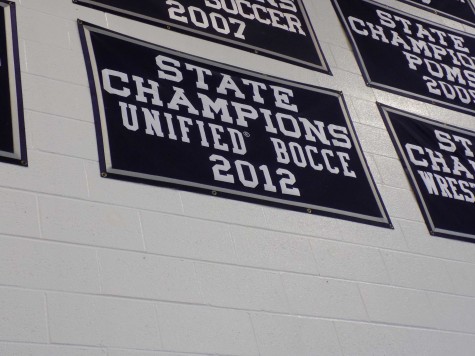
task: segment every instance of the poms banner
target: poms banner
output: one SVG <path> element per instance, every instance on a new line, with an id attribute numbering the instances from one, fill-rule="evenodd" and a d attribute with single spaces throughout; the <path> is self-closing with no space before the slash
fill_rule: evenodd
<path id="1" fill-rule="evenodd" d="M 73 0 L 75 3 L 131 18 L 137 20 L 224 44 L 322 72 L 331 73 L 325 60 L 303 4 L 301 0 Z"/>
<path id="2" fill-rule="evenodd" d="M 475 36 L 448 28 L 376 3 L 370 0 L 332 0 L 335 8 L 350 40 L 367 85 L 470 114 L 475 114 Z"/>
<path id="3" fill-rule="evenodd" d="M 472 26 L 475 26 L 475 9 L 473 5 L 472 0 L 398 0 L 411 5 L 416 6 L 421 8 L 457 21 L 463 22 Z"/>
<path id="4" fill-rule="evenodd" d="M 475 132 L 447 125 L 383 105 L 379 105 L 380 110 L 400 158 L 417 198 L 429 231 L 434 235 L 468 241 L 475 243 Z"/>
<path id="5" fill-rule="evenodd" d="M 0 1 L 0 161 L 27 166 L 27 158 L 24 128 L 23 108 L 21 90 L 17 36 L 15 3 Z"/>
<path id="6" fill-rule="evenodd" d="M 387 227 L 391 225 L 367 166 L 353 128 L 341 93 L 265 76 L 180 53 L 90 25 L 79 25 L 89 74 L 94 107 L 102 176 L 168 186 L 311 213 L 317 213 Z"/>

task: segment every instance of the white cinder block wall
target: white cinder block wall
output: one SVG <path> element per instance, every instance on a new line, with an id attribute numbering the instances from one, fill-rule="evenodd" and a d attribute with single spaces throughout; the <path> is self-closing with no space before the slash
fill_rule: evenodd
<path id="1" fill-rule="evenodd" d="M 475 244 L 430 237 L 376 106 L 377 101 L 475 131 L 475 120 L 469 116 L 366 87 L 346 39 L 329 0 L 304 0 L 334 76 L 329 76 L 71 4 L 71 0 L 16 0 L 29 162 L 29 168 L 0 164 L 0 356 L 145 356 L 250 355 L 275 356 L 328 355 L 475 355 Z M 396 229 L 392 230 L 191 193 L 100 178 L 90 95 L 76 23 L 77 18 L 164 46 L 275 76 L 343 91 L 368 162 Z M 386 0 L 387 4 L 466 31 L 475 30 L 392 0 Z"/>

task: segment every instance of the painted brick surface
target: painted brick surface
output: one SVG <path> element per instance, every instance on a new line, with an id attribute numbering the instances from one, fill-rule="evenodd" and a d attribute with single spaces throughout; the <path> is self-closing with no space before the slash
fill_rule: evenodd
<path id="1" fill-rule="evenodd" d="M 322 320 L 307 318 L 276 315 L 260 314 L 252 314 L 252 320 L 261 355 L 271 356 L 300 355 L 342 355 L 338 344 L 335 329 L 331 321 Z"/>
<path id="2" fill-rule="evenodd" d="M 333 75 L 313 72 L 309 70 L 76 5 L 70 0 L 14 0 L 17 5 L 21 72 L 25 110 L 29 168 L 0 164 L 0 355 L 13 356 L 229 356 L 400 355 L 435 356 L 475 354 L 475 245 L 430 236 L 376 105 L 375 101 L 475 131 L 474 117 L 366 87 L 346 37 L 329 0 L 303 0 Z M 171 189 L 100 178 L 91 100 L 77 26 L 78 18 L 143 40 L 265 74 L 342 91 L 367 160 L 395 228 L 386 229 L 310 214 L 306 214 Z M 475 33 L 475 29 L 434 15 L 395 0 L 379 0 L 383 3 L 456 28 Z"/>
<path id="3" fill-rule="evenodd" d="M 101 178 L 100 174 L 100 170 L 97 162 L 85 162 L 84 166 L 84 170 L 87 177 L 89 199 L 93 201 L 114 205 L 124 206 L 139 209 L 169 212 L 170 213 L 182 213 L 182 206 L 179 194 L 177 191 L 158 187 L 153 190 L 143 185 L 131 185 L 121 181 Z"/>
<path id="4" fill-rule="evenodd" d="M 121 349 L 109 349 L 108 352 L 107 356 L 200 356 L 197 354 L 184 353 L 166 352 L 142 351 Z"/>
<path id="5" fill-rule="evenodd" d="M 42 289 L 71 291 L 87 293 L 99 293 L 101 286 L 99 275 L 99 268 L 95 250 L 87 247 L 78 247 L 62 244 L 3 236 L 0 238 L 0 283 L 6 285 Z"/>
<path id="6" fill-rule="evenodd" d="M 208 264 L 198 263 L 196 267 L 197 272 L 206 302 L 211 305 L 226 307 L 232 307 L 249 310 L 261 310 L 287 313 L 289 308 L 279 274 L 274 272 L 254 270 L 254 269 L 237 268 L 232 266 L 219 266 L 212 264 Z"/>
<path id="7" fill-rule="evenodd" d="M 146 212 L 140 213 L 146 247 L 148 252 L 172 256 L 183 257 L 200 260 L 206 260 L 232 263 L 236 261 L 235 251 L 233 242 L 229 234 L 228 227 L 224 224 L 217 223 L 184 217 Z"/>
<path id="8" fill-rule="evenodd" d="M 323 276 L 351 280 L 355 280 L 385 284 L 389 283 L 389 278 L 380 250 L 375 248 L 358 245 L 319 239 L 312 240 L 312 246 L 319 272 Z"/>
<path id="9" fill-rule="evenodd" d="M 430 328 L 437 328 L 437 311 L 433 309 L 430 303 L 429 298 L 424 291 L 368 284 L 366 285 L 360 284 L 361 295 L 366 307 L 370 320 L 377 322 L 400 325 L 409 325 Z"/>
<path id="10" fill-rule="evenodd" d="M 414 255 L 389 251 L 385 251 L 383 254 L 384 261 L 391 279 L 392 284 L 410 288 L 446 292 L 451 293 L 454 289 L 453 284 L 445 266 L 436 259 Z"/>
<path id="11" fill-rule="evenodd" d="M 98 256 L 101 270 L 102 280 L 102 290 L 104 294 L 129 296 L 140 298 L 160 300 L 168 300 L 193 303 L 202 303 L 203 299 L 195 272 L 195 266 L 193 262 L 170 258 L 136 253 L 113 251 L 99 251 Z"/>
<path id="12" fill-rule="evenodd" d="M 82 162 L 76 158 L 54 154 L 33 151 L 29 156 L 29 162 L 28 173 L 30 174 L 25 175 L 25 170 L 16 166 L 3 168 L 0 174 L 2 183 L 5 187 L 30 190 L 40 193 L 47 193 L 52 195 L 71 196 L 69 197 L 83 198 L 87 197 L 87 182 L 85 178 Z M 58 170 L 61 174 L 57 174 Z"/>
<path id="13" fill-rule="evenodd" d="M 251 320 L 248 312 L 196 306 L 159 303 L 156 307 L 164 348 L 184 352 L 194 352 L 212 354 L 243 355 L 255 355 L 259 354 L 251 324 Z"/>
<path id="14" fill-rule="evenodd" d="M 2 287 L 0 290 L 0 312 L 2 317 L 0 319 L 0 328 L 1 332 L 0 337 L 1 341 L 7 341 L 44 343 L 48 343 L 48 330 L 45 309 L 45 297 L 44 293 L 37 291 L 27 291 Z"/>
<path id="15" fill-rule="evenodd" d="M 47 295 L 48 323 L 52 343 L 97 346 L 107 346 L 150 349 L 161 348 L 161 343 L 158 322 L 154 305 L 148 302 L 90 296 L 52 293 Z"/>
<path id="16" fill-rule="evenodd" d="M 39 345 L 41 344 L 32 345 L 16 343 L 0 343 L 0 352 L 5 355 L 16 356 L 62 356 L 66 355 L 71 356 L 107 356 L 107 352 L 106 349 L 86 347 L 74 347 L 51 345 Z"/>
<path id="17" fill-rule="evenodd" d="M 296 272 L 314 274 L 318 273 L 317 264 L 312 252 L 310 239 L 295 235 L 259 229 L 255 229 L 240 227 L 231 227 L 231 232 L 239 265 L 243 265 L 275 270 Z"/>
<path id="18" fill-rule="evenodd" d="M 412 343 L 410 336 L 411 330 L 399 327 L 392 327 L 380 325 L 378 326 L 366 323 L 346 322 L 335 322 L 335 326 L 341 345 L 343 351 L 343 355 L 365 356 L 374 355 L 398 355 L 402 356 L 407 355 L 416 355 Z"/>
<path id="19" fill-rule="evenodd" d="M 138 213 L 131 209 L 127 209 L 119 207 L 68 199 L 44 197 L 40 197 L 39 201 L 40 217 L 43 236 L 49 239 L 103 246 L 108 246 L 127 249 L 143 250 L 143 244 Z"/>
<path id="20" fill-rule="evenodd" d="M 287 274 L 283 276 L 283 282 L 289 301 L 292 311 L 298 315 L 302 315 L 322 317 L 333 317 L 354 320 L 366 320 L 366 314 L 362 300 L 356 283 L 347 282 L 322 278 L 311 276 L 302 276 Z"/>
<path id="21" fill-rule="evenodd" d="M 82 158 L 86 160 L 97 160 L 97 153 L 94 128 L 93 124 L 77 120 L 68 120 L 64 118 L 32 111 L 27 111 L 26 117 L 31 135 L 30 146 L 39 151 L 50 153 L 54 153 L 61 152 L 65 155 L 73 157 Z M 54 130 L 43 129 L 54 126 Z"/>
<path id="22" fill-rule="evenodd" d="M 39 230 L 37 204 L 36 198 L 33 194 L 4 189 L 0 189 L 0 198 L 2 203 L 0 206 L 0 233 L 5 234 L 10 234 L 37 237 L 39 235 Z"/>

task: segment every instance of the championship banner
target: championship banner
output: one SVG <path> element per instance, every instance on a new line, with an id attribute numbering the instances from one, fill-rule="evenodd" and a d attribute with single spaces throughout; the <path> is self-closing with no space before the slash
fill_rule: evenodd
<path id="1" fill-rule="evenodd" d="M 378 105 L 399 156 L 414 191 L 429 231 L 433 235 L 468 241 L 475 243 L 475 132 L 470 131 L 440 123 L 435 121 L 383 105 Z"/>
<path id="2" fill-rule="evenodd" d="M 130 18 L 136 20 L 223 44 L 311 69 L 331 74 L 303 4 L 302 0 L 73 0 L 74 3 Z"/>
<path id="3" fill-rule="evenodd" d="M 336 217 L 381 226 L 390 227 L 390 221 L 364 158 L 342 96 L 340 92 L 296 83 L 255 73 L 177 52 L 87 24 L 80 24 L 80 33 L 88 71 L 95 116 L 101 172 L 101 176 L 171 187 L 284 208 Z"/>
<path id="4" fill-rule="evenodd" d="M 19 63 L 16 20 L 15 3 L 12 2 L 0 1 L 0 111 L 0 161 L 27 166 L 27 157 L 24 124 Z"/>
<path id="5" fill-rule="evenodd" d="M 426 10 L 427 10 L 439 15 L 444 16 L 453 20 L 468 24 L 468 25 L 475 26 L 475 9 L 472 0 L 397 0 Z"/>
<path id="6" fill-rule="evenodd" d="M 475 36 L 442 26 L 377 3 L 370 0 L 332 0 L 335 8 L 350 40 L 360 68 L 368 86 L 373 87 L 466 113 L 475 115 Z"/>

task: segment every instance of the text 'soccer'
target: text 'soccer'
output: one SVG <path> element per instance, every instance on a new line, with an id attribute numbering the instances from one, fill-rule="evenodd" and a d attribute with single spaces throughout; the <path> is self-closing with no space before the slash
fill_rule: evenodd
<path id="1" fill-rule="evenodd" d="M 137 20 L 227 45 L 315 70 L 328 73 L 330 72 L 303 4 L 302 0 L 122 0 L 72 0 L 76 3 Z"/>
<path id="2" fill-rule="evenodd" d="M 399 0 L 399 1 L 416 6 L 429 11 L 433 12 L 442 16 L 474 26 L 475 24 L 475 9 L 472 0 Z"/>
<path id="3" fill-rule="evenodd" d="M 332 0 L 337 12 L 350 40 L 364 78 L 369 86 L 374 87 L 470 114 L 475 114 L 475 36 L 451 29 L 376 3 L 370 0 Z"/>
<path id="4" fill-rule="evenodd" d="M 89 72 L 99 144 L 100 166 L 103 176 L 169 186 L 307 212 L 313 212 L 381 226 L 390 226 L 389 219 L 367 166 L 353 128 L 341 93 L 325 89 L 265 76 L 180 53 L 90 25 L 80 25 L 83 47 Z"/>
<path id="5" fill-rule="evenodd" d="M 0 111 L 0 161 L 27 166 L 27 157 L 24 127 L 24 117 L 22 100 L 17 37 L 15 3 L 0 1 Z"/>
<path id="6" fill-rule="evenodd" d="M 419 205 L 431 234 L 439 236 L 475 242 L 475 133 L 459 128 L 447 125 L 383 105 L 379 105 L 380 110 L 405 170 L 418 200 Z"/>

